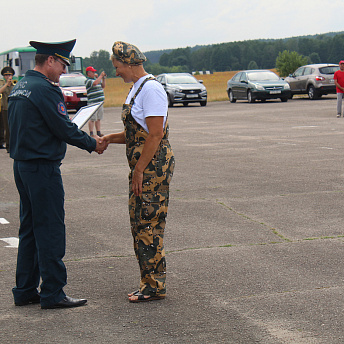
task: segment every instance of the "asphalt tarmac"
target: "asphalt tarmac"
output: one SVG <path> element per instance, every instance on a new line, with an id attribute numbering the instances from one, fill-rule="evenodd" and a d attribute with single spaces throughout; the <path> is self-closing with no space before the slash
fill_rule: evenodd
<path id="1" fill-rule="evenodd" d="M 133 250 L 127 209 L 128 187 L 128 169 L 124 146 L 113 145 L 101 156 L 69 146 L 62 168 L 66 199 L 67 252 L 64 260 L 68 273 L 67 296 L 88 298 L 87 306 L 71 309 L 43 310 L 37 305 L 14 307 L 11 289 L 14 285 L 19 219 L 19 200 L 12 173 L 12 162 L 5 150 L 0 150 L 0 298 L 0 343 L 99 343 L 150 343 L 311 344 L 344 344 L 344 288 L 343 273 L 344 245 L 343 211 L 344 207 L 344 118 L 336 118 L 336 99 L 334 94 L 318 100 L 294 99 L 282 104 L 279 100 L 250 104 L 243 101 L 232 104 L 227 101 L 210 103 L 204 108 L 198 105 L 176 106 L 169 109 L 170 139 L 176 158 L 176 166 L 170 192 L 171 197 L 165 237 L 167 256 L 167 296 L 165 300 L 136 304 L 129 303 L 126 294 L 138 288 L 139 270 Z M 106 108 L 102 128 L 104 133 L 121 131 L 120 108 Z"/>

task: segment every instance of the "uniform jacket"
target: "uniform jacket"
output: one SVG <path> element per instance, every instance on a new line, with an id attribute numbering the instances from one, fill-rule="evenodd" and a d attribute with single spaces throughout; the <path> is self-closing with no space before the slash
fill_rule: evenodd
<path id="1" fill-rule="evenodd" d="M 78 128 L 69 118 L 62 93 L 59 87 L 54 84 L 41 73 L 30 69 L 26 74 L 24 78 L 20 80 L 14 88 L 9 97 L 8 118 L 10 130 L 10 157 L 17 160 L 46 159 L 51 160 L 62 160 L 66 152 L 66 143 L 73 145 L 90 152 L 96 149 L 96 140 L 92 138 Z"/>

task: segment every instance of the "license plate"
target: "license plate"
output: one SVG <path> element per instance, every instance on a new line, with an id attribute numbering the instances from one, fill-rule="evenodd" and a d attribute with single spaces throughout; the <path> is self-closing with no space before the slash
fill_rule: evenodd
<path id="1" fill-rule="evenodd" d="M 275 91 L 270 91 L 270 94 L 279 94 L 282 92 L 279 90 L 273 90 Z"/>
<path id="2" fill-rule="evenodd" d="M 87 101 L 89 99 L 87 98 L 80 98 L 80 101 Z"/>
<path id="3" fill-rule="evenodd" d="M 189 98 L 194 98 L 198 97 L 198 94 L 187 94 L 186 97 Z"/>

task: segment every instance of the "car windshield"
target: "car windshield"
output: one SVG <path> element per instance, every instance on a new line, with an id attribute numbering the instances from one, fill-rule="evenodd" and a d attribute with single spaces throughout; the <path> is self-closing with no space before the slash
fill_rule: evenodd
<path id="1" fill-rule="evenodd" d="M 255 72 L 251 73 L 248 73 L 248 79 L 251 81 L 267 81 L 274 80 L 272 81 L 279 80 L 279 77 L 275 74 L 272 72 Z"/>
<path id="2" fill-rule="evenodd" d="M 81 86 L 85 86 L 86 77 L 81 75 L 80 76 L 70 77 L 65 77 L 61 76 L 60 79 L 59 83 L 60 87 L 72 87 Z"/>
<path id="3" fill-rule="evenodd" d="M 320 68 L 319 69 L 320 73 L 325 74 L 334 74 L 338 69 L 339 71 L 339 66 L 328 66 Z"/>
<path id="4" fill-rule="evenodd" d="M 197 84 L 198 82 L 194 77 L 186 75 L 168 75 L 167 78 L 167 83 L 172 84 Z"/>

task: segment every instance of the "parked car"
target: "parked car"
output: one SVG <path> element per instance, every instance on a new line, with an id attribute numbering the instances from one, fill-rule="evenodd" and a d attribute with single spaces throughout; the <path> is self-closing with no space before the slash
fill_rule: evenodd
<path id="1" fill-rule="evenodd" d="M 308 94 L 309 99 L 313 100 L 319 98 L 323 95 L 331 94 L 332 93 L 336 93 L 336 87 L 333 78 L 334 74 L 339 68 L 339 64 L 311 64 L 300 67 L 293 73 L 288 76 L 285 80 L 289 83 L 291 90 L 291 97 L 295 94 Z"/>
<path id="2" fill-rule="evenodd" d="M 86 78 L 83 74 L 79 73 L 71 73 L 69 74 L 63 74 L 60 76 L 59 85 L 62 91 L 67 109 L 68 110 L 78 110 L 83 106 L 87 105 L 87 94 L 85 84 Z"/>
<path id="3" fill-rule="evenodd" d="M 230 102 L 234 103 L 238 100 L 248 100 L 249 103 L 253 103 L 256 100 L 260 100 L 264 102 L 268 99 L 276 99 L 280 98 L 282 102 L 286 102 L 290 97 L 290 87 L 288 83 L 283 80 L 275 73 L 269 70 L 244 70 L 234 75 L 227 83 L 227 92 Z"/>
<path id="4" fill-rule="evenodd" d="M 169 107 L 171 107 L 176 103 L 181 103 L 185 106 L 188 106 L 189 103 L 199 102 L 201 106 L 206 106 L 207 102 L 207 92 L 206 88 L 203 84 L 203 80 L 197 80 L 195 77 L 188 73 L 165 73 L 157 76 L 157 80 L 162 84 L 167 94 L 168 102 Z"/>

